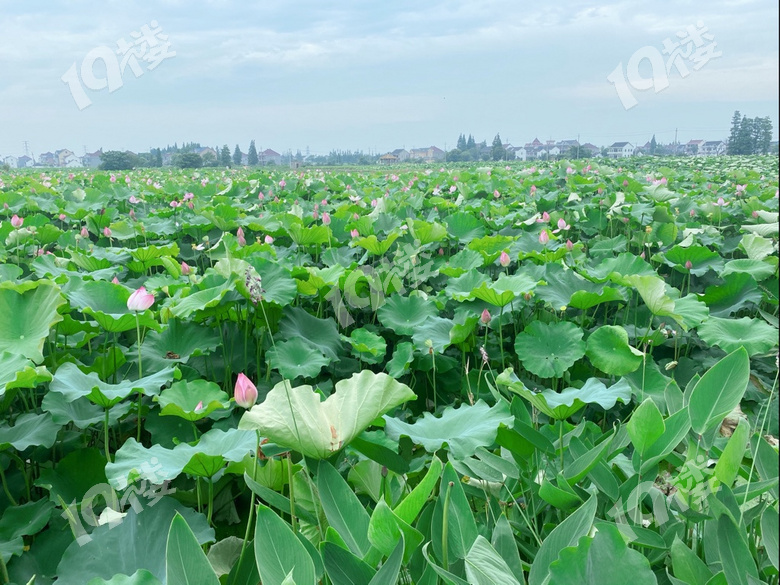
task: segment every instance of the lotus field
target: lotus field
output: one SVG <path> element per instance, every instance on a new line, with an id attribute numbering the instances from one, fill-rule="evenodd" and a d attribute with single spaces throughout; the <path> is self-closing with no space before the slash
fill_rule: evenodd
<path id="1" fill-rule="evenodd" d="M 260 170 L 248 169 L 4 172 L 0 184 L 0 583 L 76 585 L 394 585 L 626 585 L 749 585 L 778 583 L 778 157 L 721 157 L 527 163 L 486 167 Z"/>

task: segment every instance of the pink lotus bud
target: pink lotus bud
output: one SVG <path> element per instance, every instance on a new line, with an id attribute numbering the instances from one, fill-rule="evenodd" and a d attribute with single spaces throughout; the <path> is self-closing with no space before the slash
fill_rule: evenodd
<path id="1" fill-rule="evenodd" d="M 566 222 L 563 218 L 560 218 L 557 223 L 558 229 L 561 230 L 569 229 L 571 226 L 568 224 Z"/>
<path id="2" fill-rule="evenodd" d="M 286 186 L 286 181 L 283 179 L 279 181 L 279 185 L 282 189 L 283 188 Z"/>
<path id="3" fill-rule="evenodd" d="M 327 199 L 323 199 L 321 202 L 321 203 L 323 206 L 327 206 L 328 204 L 328 203 Z"/>
<path id="4" fill-rule="evenodd" d="M 181 269 L 182 275 L 186 276 L 190 274 L 191 272 L 191 267 L 185 262 L 181 262 Z"/>
<path id="5" fill-rule="evenodd" d="M 66 214 L 62 213 L 58 215 L 58 217 L 60 221 L 65 221 L 67 217 Z"/>
<path id="6" fill-rule="evenodd" d="M 199 401 L 194 410 L 195 413 L 197 413 L 204 409 L 203 401 Z"/>
<path id="7" fill-rule="evenodd" d="M 359 218 L 359 215 L 356 213 L 353 214 L 353 219 L 356 220 L 360 219 Z"/>
<path id="8" fill-rule="evenodd" d="M 373 207 L 377 207 L 378 203 L 377 199 L 373 199 L 371 202 L 371 206 Z"/>
<path id="9" fill-rule="evenodd" d="M 136 204 L 140 202 L 140 200 L 133 195 L 131 195 L 128 200 L 131 204 Z"/>
<path id="10" fill-rule="evenodd" d="M 312 214 L 312 216 L 315 221 L 319 219 L 319 214 L 317 210 L 315 209 Z"/>
<path id="11" fill-rule="evenodd" d="M 126 184 L 129 184 L 131 181 L 130 177 L 126 175 L 124 179 Z"/>
<path id="12" fill-rule="evenodd" d="M 131 209 L 129 212 L 129 217 L 134 220 L 136 219 L 136 215 L 134 210 Z"/>
<path id="13" fill-rule="evenodd" d="M 360 236 L 360 234 L 358 230 L 356 229 L 352 229 L 350 232 L 350 234 L 352 238 L 356 238 Z"/>
<path id="14" fill-rule="evenodd" d="M 183 201 L 189 201 L 193 199 L 194 199 L 194 194 L 191 192 L 186 192 L 183 197 Z"/>
<path id="15" fill-rule="evenodd" d="M 525 292 L 527 293 L 523 293 L 523 297 L 526 302 L 531 301 L 532 297 L 531 293 Z"/>
<path id="16" fill-rule="evenodd" d="M 110 182 L 115 183 L 116 181 L 116 176 L 113 174 L 111 174 L 110 177 Z"/>
<path id="17" fill-rule="evenodd" d="M 169 205 L 170 205 L 170 207 L 174 208 L 174 209 L 180 206 L 181 204 L 180 202 L 176 200 L 172 200 Z"/>
<path id="18" fill-rule="evenodd" d="M 86 227 L 82 227 L 80 231 L 80 234 L 82 238 L 87 238 L 89 237 L 89 233 Z"/>
<path id="19" fill-rule="evenodd" d="M 603 188 L 599 187 L 597 190 L 598 195 L 603 193 Z"/>
<path id="20" fill-rule="evenodd" d="M 324 212 L 322 216 L 322 222 L 325 226 L 330 225 L 331 221 L 331 218 L 329 214 L 330 213 Z"/>
<path id="21" fill-rule="evenodd" d="M 315 203 L 313 207 L 314 211 L 318 211 L 319 209 L 319 204 Z M 298 201 L 297 198 L 294 202 L 294 204 L 298 205 Z"/>
<path id="22" fill-rule="evenodd" d="M 115 275 L 111 281 L 114 284 L 119 284 L 118 278 Z"/>
<path id="23" fill-rule="evenodd" d="M 644 251 L 640 253 L 640 258 L 644 260 L 646 256 L 645 257 L 645 253 Z"/>
<path id="24" fill-rule="evenodd" d="M 24 219 L 15 214 L 14 214 L 11 219 L 10 223 L 14 228 L 18 228 L 22 227 L 24 220 Z"/>
<path id="25" fill-rule="evenodd" d="M 573 249 L 573 244 L 571 240 L 569 239 L 568 239 L 565 244 L 568 251 L 572 251 Z"/>
<path id="26" fill-rule="evenodd" d="M 758 212 L 759 211 L 756 210 L 752 211 L 751 216 L 754 218 L 758 218 L 759 216 Z"/>
<path id="27" fill-rule="evenodd" d="M 243 373 L 239 373 L 234 390 L 234 396 L 236 404 L 246 409 L 251 408 L 256 403 L 258 396 L 258 392 L 256 386 Z"/>
<path id="28" fill-rule="evenodd" d="M 548 233 L 546 229 L 543 229 L 540 234 L 539 237 L 539 241 L 542 245 L 546 245 L 549 241 L 550 238 Z"/>
<path id="29" fill-rule="evenodd" d="M 245 246 L 247 242 L 246 241 L 243 229 L 239 227 L 236 234 L 238 243 L 240 247 L 241 247 Z"/>
<path id="30" fill-rule="evenodd" d="M 187 207 L 191 210 L 194 209 L 194 205 L 192 201 L 188 201 L 187 203 Z"/>
<path id="31" fill-rule="evenodd" d="M 498 190 L 494 190 L 493 195 L 495 199 L 496 199 L 500 198 L 500 194 Z"/>
<path id="32" fill-rule="evenodd" d="M 132 311 L 144 311 L 151 307 L 154 302 L 154 295 L 146 291 L 145 287 L 142 286 L 132 293 L 128 299 L 127 304 L 128 309 Z"/>
<path id="33" fill-rule="evenodd" d="M 694 209 L 691 209 L 689 213 L 689 215 L 691 218 L 695 217 L 696 213 Z"/>
<path id="34" fill-rule="evenodd" d="M 274 240 L 273 236 L 267 235 L 264 238 L 264 242 L 267 244 L 273 244 Z"/>
<path id="35" fill-rule="evenodd" d="M 481 312 L 480 321 L 485 325 L 489 323 L 491 319 L 491 315 L 487 309 L 484 309 L 482 313 Z"/>
<path id="36" fill-rule="evenodd" d="M 622 187 L 627 187 L 629 184 L 627 179 L 625 179 L 622 184 L 624 186 Z"/>
<path id="37" fill-rule="evenodd" d="M 69 173 L 68 175 L 68 179 L 71 180 L 73 179 L 75 175 L 73 173 Z"/>
<path id="38" fill-rule="evenodd" d="M 506 267 L 510 265 L 511 261 L 510 257 L 506 251 L 502 251 L 499 258 L 499 262 L 502 267 Z"/>
<path id="39" fill-rule="evenodd" d="M 438 252 L 440 256 L 442 256 L 444 255 L 444 251 L 443 247 L 440 247 Z"/>
<path id="40" fill-rule="evenodd" d="M 572 167 L 567 167 L 566 172 L 568 174 L 573 174 L 575 172 Z"/>
<path id="41" fill-rule="evenodd" d="M 259 192 L 258 195 L 258 200 L 263 201 L 265 197 L 263 193 L 261 192 Z"/>
<path id="42" fill-rule="evenodd" d="M 550 221 L 550 217 L 548 213 L 545 210 L 542 215 L 542 219 L 544 222 L 548 222 Z"/>
<path id="43" fill-rule="evenodd" d="M 685 268 L 689 270 L 693 267 L 692 262 L 689 260 L 688 259 L 685 263 Z"/>
<path id="44" fill-rule="evenodd" d="M 108 226 L 103 229 L 103 235 L 106 237 L 111 237 L 112 233 L 109 227 Z"/>

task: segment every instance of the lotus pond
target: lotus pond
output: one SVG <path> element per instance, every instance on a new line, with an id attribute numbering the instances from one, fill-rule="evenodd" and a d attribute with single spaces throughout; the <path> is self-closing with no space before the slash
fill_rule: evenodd
<path id="1" fill-rule="evenodd" d="M 344 170 L 138 170 L 114 173 L 58 170 L 0 174 L 0 583 L 78 585 L 349 585 L 521 585 L 778 584 L 778 160 L 775 156 L 556 162 L 507 166 Z"/>

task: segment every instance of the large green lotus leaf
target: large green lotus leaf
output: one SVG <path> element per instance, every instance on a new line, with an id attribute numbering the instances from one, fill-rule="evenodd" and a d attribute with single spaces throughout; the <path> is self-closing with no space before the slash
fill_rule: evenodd
<path id="1" fill-rule="evenodd" d="M 705 293 L 701 298 L 709 307 L 711 315 L 715 317 L 727 317 L 745 307 L 751 304 L 759 304 L 763 297 L 755 279 L 749 273 L 731 273 L 723 277 L 723 284 L 710 286 L 705 289 Z"/>
<path id="2" fill-rule="evenodd" d="M 474 239 L 467 245 L 468 249 L 474 250 L 480 252 L 485 258 L 487 262 L 492 262 L 499 256 L 501 252 L 509 248 L 514 241 L 513 237 L 505 235 L 488 235 L 480 238 Z"/>
<path id="3" fill-rule="evenodd" d="M 643 362 L 644 354 L 629 344 L 628 334 L 623 327 L 607 325 L 601 327 L 591 334 L 587 340 L 586 349 L 586 355 L 596 367 L 607 374 L 621 376 L 632 372 L 639 368 Z"/>
<path id="4" fill-rule="evenodd" d="M 131 576 L 119 574 L 109 579 L 95 578 L 90 580 L 86 585 L 162 585 L 162 582 L 148 571 L 144 569 L 140 569 Z"/>
<path id="5" fill-rule="evenodd" d="M 262 404 L 256 405 L 243 416 L 239 425 L 240 429 L 259 430 L 262 435 L 282 446 L 293 449 L 305 455 L 319 459 L 326 458 L 346 445 L 370 425 L 373 420 L 404 402 L 414 400 L 416 396 L 409 387 L 398 382 L 386 374 L 363 371 L 348 379 L 337 382 L 333 393 L 325 400 L 309 386 L 292 387 L 289 381 L 280 382 L 270 391 Z"/>
<path id="6" fill-rule="evenodd" d="M 760 261 L 776 252 L 775 245 L 771 239 L 762 237 L 761 235 L 751 234 L 745 234 L 742 238 L 739 246 L 747 255 L 749 259 L 758 260 Z"/>
<path id="7" fill-rule="evenodd" d="M 90 540 L 86 543 L 74 541 L 66 550 L 57 568 L 57 585 L 83 585 L 96 578 L 111 579 L 116 575 L 134 575 L 138 570 L 145 569 L 164 584 L 166 565 L 166 543 L 171 523 L 177 513 L 184 517 L 200 545 L 214 541 L 214 532 L 203 515 L 169 497 L 164 497 L 152 506 L 148 505 L 138 512 L 131 506 L 122 521 L 117 524 L 105 524 L 97 527 L 89 536 Z"/>
<path id="8" fill-rule="evenodd" d="M 700 301 L 698 295 L 692 293 L 683 298 L 675 299 L 674 313 L 680 317 L 677 321 L 685 331 L 697 326 L 708 318 L 709 314 L 709 309 L 706 304 Z"/>
<path id="9" fill-rule="evenodd" d="M 366 237 L 356 240 L 355 244 L 365 249 L 371 254 L 379 256 L 384 255 L 399 236 L 399 234 L 395 232 L 390 232 L 385 240 L 381 241 L 374 235 L 370 235 Z"/>
<path id="10" fill-rule="evenodd" d="M 51 391 L 46 393 L 42 401 L 41 406 L 44 411 L 51 413 L 53 421 L 61 426 L 70 423 L 81 429 L 85 429 L 94 424 L 102 423 L 105 418 L 105 410 L 92 402 L 85 397 L 77 398 L 68 397 L 55 391 Z M 128 413 L 133 406 L 132 402 L 128 401 L 121 404 L 114 405 L 109 411 L 109 423 L 113 425 L 121 418 Z"/>
<path id="11" fill-rule="evenodd" d="M 539 281 L 531 275 L 525 272 L 510 276 L 502 273 L 496 281 L 491 283 L 482 283 L 479 287 L 475 288 L 471 291 L 471 296 L 489 303 L 495 306 L 502 307 L 511 303 L 514 299 L 523 294 L 532 292 L 536 287 Z"/>
<path id="12" fill-rule="evenodd" d="M 84 278 L 85 274 L 76 270 L 76 265 L 68 259 L 52 255 L 44 255 L 35 258 L 31 263 L 30 267 L 38 278 L 50 278 L 59 279 L 63 275 L 69 278 Z M 94 280 L 110 280 L 116 274 L 117 270 L 113 265 L 108 269 L 92 272 L 88 275 Z"/>
<path id="13" fill-rule="evenodd" d="M 279 324 L 279 337 L 289 340 L 299 338 L 334 362 L 338 361 L 344 345 L 336 323 L 333 319 L 321 319 L 312 315 L 302 308 L 289 306 L 284 309 L 282 318 Z"/>
<path id="14" fill-rule="evenodd" d="M 298 377 L 310 378 L 318 375 L 322 368 L 328 365 L 331 360 L 300 338 L 296 337 L 291 340 L 277 343 L 265 353 L 269 363 L 281 373 L 283 377 L 292 380 Z"/>
<path id="15" fill-rule="evenodd" d="M 353 349 L 353 355 L 362 361 L 371 364 L 376 364 L 382 361 L 388 348 L 384 338 L 364 328 L 360 328 L 352 331 L 348 339 Z"/>
<path id="16" fill-rule="evenodd" d="M 458 212 L 444 218 L 449 233 L 455 240 L 466 244 L 475 239 L 485 236 L 485 227 L 475 216 L 464 212 Z"/>
<path id="17" fill-rule="evenodd" d="M 0 452 L 12 446 L 16 451 L 22 451 L 31 446 L 41 446 L 49 448 L 55 443 L 60 425 L 54 422 L 50 413 L 39 414 L 27 413 L 16 418 L 14 426 L 10 426 L 6 423 L 0 424 Z"/>
<path id="18" fill-rule="evenodd" d="M 160 415 L 174 415 L 191 422 L 204 418 L 215 410 L 229 408 L 230 404 L 228 395 L 215 383 L 210 381 L 200 379 L 192 381 L 183 380 L 173 383 L 170 388 L 163 390 L 156 399 L 161 408 Z"/>
<path id="19" fill-rule="evenodd" d="M 666 294 L 666 282 L 661 278 L 657 276 L 631 276 L 626 279 L 639 293 L 648 309 L 656 316 L 667 316 L 675 318 L 674 309 L 674 300 Z"/>
<path id="20" fill-rule="evenodd" d="M 102 280 L 89 281 L 72 277 L 63 289 L 71 306 L 94 318 L 105 331 L 113 333 L 118 333 L 136 329 L 136 313 L 127 309 L 127 302 L 132 292 L 122 285 Z M 160 326 L 156 321 L 151 310 L 137 313 L 141 326 L 159 330 Z"/>
<path id="21" fill-rule="evenodd" d="M 548 303 L 557 311 L 570 305 L 574 296 L 578 295 L 578 299 L 584 299 L 583 295 L 588 294 L 595 295 L 596 304 L 604 301 L 598 301 L 604 290 L 604 286 L 587 280 L 571 270 L 562 270 L 559 265 L 551 264 L 545 267 L 544 280 L 545 284 L 540 285 L 536 290 L 535 296 Z M 608 298 L 605 300 L 614 300 Z"/>
<path id="22" fill-rule="evenodd" d="M 627 278 L 634 275 L 643 276 L 651 276 L 657 274 L 654 268 L 647 262 L 641 258 L 631 253 L 621 253 L 616 257 L 607 259 L 592 266 L 586 268 L 586 274 L 592 278 L 599 281 L 611 280 L 611 281 L 624 286 L 631 286 Z"/>
<path id="23" fill-rule="evenodd" d="M 697 276 L 701 276 L 709 270 L 720 272 L 723 267 L 723 259 L 718 253 L 703 246 L 698 245 L 694 245 L 687 247 L 676 245 L 661 255 L 665 263 L 679 272 L 685 273 L 688 272 Z M 688 261 L 693 266 L 689 269 L 685 267 Z"/>
<path id="24" fill-rule="evenodd" d="M 387 363 L 385 368 L 387 373 L 394 378 L 399 378 L 409 372 L 409 367 L 413 360 L 414 354 L 414 347 L 412 343 L 408 342 L 403 342 L 396 345 L 392 358 Z"/>
<path id="25" fill-rule="evenodd" d="M 424 245 L 444 239 L 447 234 L 447 229 L 441 224 L 434 222 L 429 222 L 422 220 L 414 220 L 410 228 L 410 233 L 415 240 L 419 240 L 420 244 Z"/>
<path id="26" fill-rule="evenodd" d="M 427 355 L 431 349 L 437 353 L 443 353 L 446 348 L 452 343 L 451 335 L 454 325 L 453 321 L 436 316 L 429 316 L 422 324 L 416 328 L 412 338 L 415 349 Z"/>
<path id="27" fill-rule="evenodd" d="M 71 400 L 81 397 L 86 397 L 95 404 L 104 408 L 109 408 L 135 392 L 140 392 L 146 395 L 156 396 L 160 393 L 160 388 L 171 381 L 176 376 L 176 370 L 172 368 L 167 368 L 138 380 L 132 380 L 126 379 L 118 384 L 111 384 L 102 381 L 96 373 L 85 374 L 74 364 L 69 362 L 62 365 L 55 374 L 50 386 L 50 391 L 61 393 Z"/>
<path id="28" fill-rule="evenodd" d="M 446 294 L 455 300 L 460 301 L 468 300 L 473 298 L 472 291 L 477 288 L 480 288 L 482 285 L 490 282 L 490 278 L 475 269 L 472 269 L 458 277 L 449 281 L 445 289 Z"/>
<path id="29" fill-rule="evenodd" d="M 140 480 L 147 480 L 155 484 L 174 479 L 185 471 L 190 472 L 187 466 L 192 466 L 192 472 L 199 471 L 195 466 L 216 465 L 218 470 L 222 468 L 224 461 L 239 462 L 256 448 L 256 434 L 232 428 L 226 431 L 213 429 L 202 435 L 197 444 L 180 443 L 170 450 L 156 443 L 147 449 L 132 438 L 128 439 L 116 453 L 114 462 L 106 465 L 106 475 L 112 487 L 118 490 L 124 489 L 130 484 Z M 210 462 L 205 458 L 212 458 L 214 462 Z M 197 475 L 209 476 L 197 472 Z M 196 460 L 199 455 L 203 457 Z"/>
<path id="30" fill-rule="evenodd" d="M 36 363 L 43 362 L 43 346 L 52 326 L 62 320 L 62 316 L 58 313 L 58 308 L 65 303 L 59 288 L 54 282 L 43 280 L 19 283 L 7 282 L 0 283 L 0 353 L 9 352 L 22 355 Z"/>
<path id="31" fill-rule="evenodd" d="M 445 262 L 438 265 L 438 269 L 440 273 L 452 278 L 460 276 L 470 270 L 482 267 L 484 263 L 484 259 L 482 255 L 475 251 L 467 249 L 464 249 L 446 260 Z"/>
<path id="32" fill-rule="evenodd" d="M 196 357 L 208 354 L 217 349 L 221 342 L 218 332 L 213 328 L 204 326 L 194 322 L 177 319 L 171 319 L 161 331 L 150 331 L 144 338 L 142 346 L 142 356 L 144 368 L 161 369 L 176 362 L 187 363 L 190 357 Z"/>
<path id="33" fill-rule="evenodd" d="M 174 242 L 166 245 L 153 245 L 132 249 L 129 250 L 130 254 L 137 261 L 146 263 L 152 260 L 166 256 L 177 257 L 179 254 L 179 248 L 177 243 Z"/>
<path id="34" fill-rule="evenodd" d="M 561 377 L 574 363 L 585 355 L 585 343 L 582 339 L 584 331 L 571 322 L 544 323 L 540 321 L 534 321 L 519 334 L 515 341 L 515 351 L 526 369 L 532 373 L 543 378 Z"/>
<path id="35" fill-rule="evenodd" d="M 0 353 L 0 398 L 4 395 L 5 391 L 16 388 L 33 388 L 43 382 L 50 381 L 52 377 L 44 365 L 36 367 L 32 361 L 25 356 L 4 351 Z"/>
<path id="36" fill-rule="evenodd" d="M 390 438 L 397 440 L 402 436 L 407 436 L 416 444 L 421 445 L 429 452 L 433 453 L 446 444 L 451 455 L 459 460 L 473 456 L 478 447 L 493 445 L 500 424 L 512 426 L 514 418 L 510 413 L 508 405 L 503 400 L 491 408 L 481 400 L 472 405 L 461 404 L 458 408 L 446 407 L 439 418 L 428 412 L 423 413 L 423 417 L 412 424 L 390 417 L 384 417 L 386 422 L 385 431 Z"/>
<path id="37" fill-rule="evenodd" d="M 295 298 L 297 294 L 297 289 L 296 280 L 292 278 L 290 272 L 281 265 L 265 260 L 258 256 L 251 258 L 249 263 L 254 267 L 261 279 L 262 296 L 262 300 L 266 302 L 271 302 L 281 306 L 289 305 Z"/>
<path id="38" fill-rule="evenodd" d="M 320 245 L 328 243 L 332 236 L 330 228 L 323 225 L 305 227 L 298 223 L 294 223 L 287 228 L 288 233 L 293 241 L 300 246 Z"/>
<path id="39" fill-rule="evenodd" d="M 61 500 L 65 502 L 81 501 L 89 490 L 95 486 L 106 483 L 105 468 L 106 460 L 103 454 L 96 448 L 89 447 L 73 451 L 58 461 L 56 468 L 47 467 L 42 469 L 39 477 L 35 480 L 34 485 L 49 492 L 49 499 L 59 505 Z"/>
<path id="40" fill-rule="evenodd" d="M 7 507 L 0 518 L 0 554 L 6 564 L 12 555 L 21 555 L 24 550 L 23 536 L 31 536 L 41 531 L 49 521 L 55 504 L 43 499 L 34 502 L 30 502 L 20 505 Z"/>
<path id="41" fill-rule="evenodd" d="M 627 381 L 622 380 L 608 388 L 605 384 L 596 378 L 591 378 L 586 381 L 582 388 L 567 388 L 559 393 L 546 389 L 541 392 L 534 392 L 528 389 L 515 375 L 512 368 L 508 368 L 499 375 L 496 382 L 507 387 L 524 398 L 536 408 L 551 418 L 558 420 L 565 420 L 581 409 L 587 404 L 595 403 L 607 410 L 613 408 L 617 401 L 628 403 L 631 398 L 631 388 Z"/>
<path id="42" fill-rule="evenodd" d="M 733 273 L 745 273 L 750 274 L 758 283 L 773 275 L 777 272 L 777 258 L 773 256 L 774 262 L 766 260 L 759 260 L 747 258 L 732 260 L 726 263 L 721 275 L 723 278 Z"/>
<path id="43" fill-rule="evenodd" d="M 551 564 L 549 585 L 624 585 L 629 582 L 635 585 L 657 585 L 657 580 L 648 560 L 643 554 L 628 547 L 617 525 L 606 523 L 596 523 L 597 532 L 594 537 L 585 536 L 581 537 L 576 547 L 565 548 L 561 550 L 558 559 Z"/>
<path id="44" fill-rule="evenodd" d="M 181 298 L 176 299 L 167 308 L 171 316 L 186 319 L 194 312 L 217 306 L 228 292 L 235 288 L 235 277 L 233 276 L 229 279 L 217 274 L 212 274 L 200 283 L 197 290 L 193 289 L 186 295 Z"/>
<path id="45" fill-rule="evenodd" d="M 714 317 L 710 317 L 707 321 L 700 325 L 697 330 L 700 337 L 709 345 L 719 347 L 728 353 L 730 353 L 743 346 L 751 356 L 765 353 L 778 346 L 778 329 L 768 324 L 763 319 L 755 319 L 748 317 L 743 317 L 739 319 L 729 319 Z"/>
<path id="46" fill-rule="evenodd" d="M 412 335 L 418 327 L 424 323 L 427 318 L 438 314 L 438 309 L 434 303 L 419 296 L 412 296 L 406 297 L 399 295 L 392 295 L 376 313 L 381 323 L 399 335 Z"/>

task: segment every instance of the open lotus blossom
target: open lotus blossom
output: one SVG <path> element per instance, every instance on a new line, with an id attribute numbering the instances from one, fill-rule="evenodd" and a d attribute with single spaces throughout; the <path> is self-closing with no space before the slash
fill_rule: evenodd
<path id="1" fill-rule="evenodd" d="M 154 295 L 147 292 L 144 286 L 142 286 L 132 293 L 128 299 L 127 304 L 128 309 L 132 311 L 144 311 L 151 307 L 154 302 Z"/>
<path id="2" fill-rule="evenodd" d="M 10 221 L 11 225 L 15 228 L 19 228 L 23 226 L 24 219 L 15 214 L 14 214 L 11 219 Z"/>
<path id="3" fill-rule="evenodd" d="M 747 184 L 742 184 L 744 185 L 736 185 L 736 192 L 739 193 L 744 192 L 746 189 Z"/>
<path id="4" fill-rule="evenodd" d="M 373 199 L 371 202 L 371 206 L 373 207 L 377 207 L 378 203 L 378 201 L 377 199 Z"/>
<path id="5" fill-rule="evenodd" d="M 482 313 L 481 312 L 480 320 L 483 324 L 487 324 L 491 321 L 491 316 L 488 310 L 489 309 L 484 309 Z"/>
<path id="6" fill-rule="evenodd" d="M 245 246 L 247 242 L 246 241 L 243 229 L 239 227 L 236 234 L 238 243 L 241 247 Z"/>
<path id="7" fill-rule="evenodd" d="M 449 190 L 450 193 L 454 193 L 457 189 L 458 188 L 454 185 L 450 187 Z"/>
<path id="8" fill-rule="evenodd" d="M 328 224 L 329 226 L 331 222 L 331 218 L 328 212 L 324 212 L 322 215 L 322 223 L 327 226 Z"/>
<path id="9" fill-rule="evenodd" d="M 236 404 L 246 409 L 250 408 L 256 403 L 258 396 L 258 392 L 256 387 L 247 376 L 242 373 L 239 373 L 234 390 L 234 396 Z"/>
<path id="10" fill-rule="evenodd" d="M 548 213 L 547 211 L 543 212 L 541 217 L 536 220 L 537 223 L 546 223 L 550 221 L 550 217 Z"/>
<path id="11" fill-rule="evenodd" d="M 172 200 L 169 205 L 170 205 L 170 207 L 174 208 L 174 209 L 180 206 L 181 204 L 180 202 L 176 200 Z"/>
<path id="12" fill-rule="evenodd" d="M 509 266 L 511 262 L 511 258 L 510 257 L 506 251 L 502 251 L 499 258 L 499 262 L 502 267 L 507 267 Z"/>
<path id="13" fill-rule="evenodd" d="M 542 245 L 546 245 L 549 241 L 550 237 L 546 229 L 543 229 L 540 234 L 539 237 L 539 241 Z"/>
<path id="14" fill-rule="evenodd" d="M 567 224 L 565 220 L 566 219 L 560 218 L 557 223 L 558 230 L 557 231 L 563 230 L 567 230 L 571 228 L 571 225 Z"/>
<path id="15" fill-rule="evenodd" d="M 721 207 L 724 207 L 728 205 L 727 201 L 726 203 L 723 197 L 719 197 L 715 203 L 713 205 Z"/>
<path id="16" fill-rule="evenodd" d="M 194 194 L 191 192 L 186 192 L 183 197 L 183 201 L 189 201 L 193 199 L 194 199 Z"/>
<path id="17" fill-rule="evenodd" d="M 358 230 L 356 229 L 352 229 L 350 232 L 350 234 L 352 238 L 356 238 L 360 236 L 360 234 Z"/>
<path id="18" fill-rule="evenodd" d="M 273 236 L 267 235 L 264 238 L 264 242 L 267 244 L 273 244 L 274 240 Z"/>
<path id="19" fill-rule="evenodd" d="M 109 227 L 104 227 L 103 231 L 103 235 L 106 237 L 110 238 L 112 234 L 112 233 Z"/>
<path id="20" fill-rule="evenodd" d="M 190 274 L 191 272 L 191 268 L 187 263 L 182 261 L 181 264 L 181 269 L 182 275 L 186 276 Z"/>

